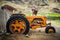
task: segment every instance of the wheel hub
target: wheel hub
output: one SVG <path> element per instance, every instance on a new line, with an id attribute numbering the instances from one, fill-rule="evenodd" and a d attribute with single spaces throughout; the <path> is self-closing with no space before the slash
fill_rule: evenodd
<path id="1" fill-rule="evenodd" d="M 21 19 L 14 19 L 16 20 L 12 20 L 10 23 L 9 28 L 12 33 L 16 33 L 15 32 L 19 33 L 23 33 L 25 31 L 26 27 L 26 23 Z"/>
<path id="2" fill-rule="evenodd" d="M 47 32 L 52 33 L 55 31 L 53 29 L 48 29 L 50 30 Z"/>

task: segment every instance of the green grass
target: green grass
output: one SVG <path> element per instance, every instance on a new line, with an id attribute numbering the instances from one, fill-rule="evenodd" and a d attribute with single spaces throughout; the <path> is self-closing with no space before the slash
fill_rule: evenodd
<path id="1" fill-rule="evenodd" d="M 50 13 L 45 16 L 54 17 L 60 17 L 60 14 L 56 13 Z"/>

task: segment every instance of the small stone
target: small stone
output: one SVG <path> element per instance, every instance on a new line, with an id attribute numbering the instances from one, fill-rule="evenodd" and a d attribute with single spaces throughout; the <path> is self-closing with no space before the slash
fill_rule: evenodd
<path id="1" fill-rule="evenodd" d="M 29 38 L 29 35 L 27 34 L 28 35 L 24 35 Z"/>

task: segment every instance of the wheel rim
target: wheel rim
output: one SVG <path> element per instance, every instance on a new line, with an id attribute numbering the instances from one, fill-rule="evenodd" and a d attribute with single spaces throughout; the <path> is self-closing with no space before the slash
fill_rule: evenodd
<path id="1" fill-rule="evenodd" d="M 22 19 L 16 19 L 11 21 L 10 20 L 9 28 L 12 33 L 24 33 L 26 29 L 26 24 L 24 20 Z"/>
<path id="2" fill-rule="evenodd" d="M 53 33 L 55 31 L 53 29 L 49 29 L 48 31 L 49 33 Z"/>

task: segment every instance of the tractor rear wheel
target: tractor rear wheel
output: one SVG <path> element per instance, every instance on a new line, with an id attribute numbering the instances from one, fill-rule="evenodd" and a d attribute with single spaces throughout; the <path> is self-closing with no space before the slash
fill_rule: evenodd
<path id="1" fill-rule="evenodd" d="M 27 34 L 28 34 L 30 26 L 29 27 L 29 22 L 28 21 L 25 17 L 21 16 L 16 16 L 18 15 L 12 17 L 7 21 L 6 28 L 8 33 L 21 33 L 26 35 Z"/>

